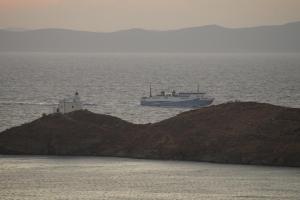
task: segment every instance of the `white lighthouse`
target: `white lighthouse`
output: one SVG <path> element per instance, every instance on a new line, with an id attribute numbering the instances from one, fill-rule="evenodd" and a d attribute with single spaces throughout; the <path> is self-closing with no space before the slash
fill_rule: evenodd
<path id="1" fill-rule="evenodd" d="M 82 104 L 80 100 L 80 97 L 78 92 L 75 92 L 74 96 L 71 98 L 65 98 L 61 100 L 60 100 L 58 105 L 54 110 L 55 113 L 61 113 L 63 114 L 82 109 Z"/>

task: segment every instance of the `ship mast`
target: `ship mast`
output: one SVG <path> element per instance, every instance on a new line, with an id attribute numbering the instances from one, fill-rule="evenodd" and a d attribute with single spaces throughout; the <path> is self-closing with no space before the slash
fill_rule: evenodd
<path id="1" fill-rule="evenodd" d="M 150 88 L 150 92 L 149 96 L 152 97 L 152 89 L 151 84 L 150 82 L 150 86 L 149 90 Z"/>

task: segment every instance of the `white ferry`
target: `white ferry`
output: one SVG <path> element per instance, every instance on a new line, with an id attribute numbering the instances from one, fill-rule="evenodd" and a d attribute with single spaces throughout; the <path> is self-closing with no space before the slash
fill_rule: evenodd
<path id="1" fill-rule="evenodd" d="M 174 89 L 171 93 L 167 93 L 164 91 L 160 91 L 162 92 L 158 95 L 152 96 L 152 89 L 150 84 L 150 93 L 149 97 L 142 97 L 141 100 L 141 105 L 143 106 L 147 106 L 168 107 L 174 107 L 191 108 L 204 107 L 210 105 L 214 100 L 214 98 L 205 96 L 207 95 L 205 94 L 207 93 L 199 92 L 199 85 L 197 92 L 181 92 L 177 93 Z"/>

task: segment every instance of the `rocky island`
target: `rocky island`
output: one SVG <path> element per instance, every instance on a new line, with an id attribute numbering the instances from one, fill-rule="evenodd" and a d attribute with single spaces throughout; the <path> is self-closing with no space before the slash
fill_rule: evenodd
<path id="1" fill-rule="evenodd" d="M 261 103 L 249 102 L 231 102 L 182 113 L 174 117 L 152 124 L 134 124 L 109 115 L 96 114 L 86 110 L 82 110 L 64 114 L 57 113 L 44 116 L 32 122 L 3 131 L 0 135 L 0 154 L 35 155 L 70 155 L 109 156 L 158 159 L 167 159 L 212 162 L 288 166 L 300 166 L 300 109 L 284 107 Z"/>

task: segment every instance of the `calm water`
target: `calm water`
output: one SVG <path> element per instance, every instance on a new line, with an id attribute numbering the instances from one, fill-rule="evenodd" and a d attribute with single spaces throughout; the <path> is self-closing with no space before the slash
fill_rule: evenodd
<path id="1" fill-rule="evenodd" d="M 261 55 L 245 54 L 58 54 L 40 54 L 0 53 L 0 131 L 40 117 L 44 113 L 49 113 L 58 100 L 78 89 L 86 108 L 94 112 L 111 114 L 136 123 L 145 123 L 158 121 L 175 115 L 185 110 L 177 109 L 139 107 L 139 97 L 147 95 L 149 82 L 153 85 L 154 92 L 158 92 L 162 89 L 194 90 L 199 82 L 201 89 L 216 98 L 215 104 L 234 100 L 266 102 L 279 105 L 300 107 L 300 56 L 296 54 L 265 54 Z M 47 200 L 118 199 L 122 200 L 131 199 L 160 199 L 164 200 L 187 199 L 223 200 L 242 199 L 300 199 L 300 168 L 293 168 L 227 165 L 189 162 L 152 161 L 110 158 L 54 157 L 14 157 L 0 156 L 0 200 Z"/>
<path id="2" fill-rule="evenodd" d="M 148 88 L 150 81 L 157 93 L 162 89 L 191 90 L 196 88 L 199 82 L 202 91 L 205 91 L 216 98 L 215 104 L 234 100 L 251 101 L 258 101 L 287 106 L 300 107 L 300 54 L 264 54 L 260 55 L 248 54 L 49 54 L 27 53 L 0 53 L 0 131 L 13 126 L 36 119 L 44 113 L 50 113 L 54 105 L 60 99 L 78 90 L 84 102 L 86 108 L 94 112 L 110 114 L 132 122 L 141 123 L 155 122 L 175 115 L 185 110 L 180 109 L 150 108 L 139 106 L 139 100 L 141 96 L 148 95 Z"/>
<path id="3" fill-rule="evenodd" d="M 269 167 L 215 164 L 191 162 L 167 161 L 153 161 L 126 159 L 110 158 L 38 157 L 8 157 L 0 156 L 0 200 L 56 200 L 60 199 L 69 200 L 82 200 L 86 199 L 93 200 L 125 200 L 129 199 L 144 200 L 218 200 L 255 200 L 259 199 L 270 200 L 298 200 L 300 197 L 300 168 Z"/>

